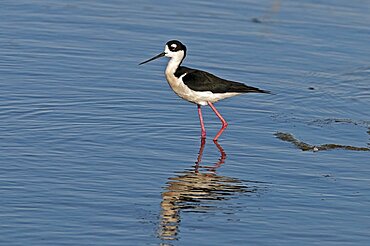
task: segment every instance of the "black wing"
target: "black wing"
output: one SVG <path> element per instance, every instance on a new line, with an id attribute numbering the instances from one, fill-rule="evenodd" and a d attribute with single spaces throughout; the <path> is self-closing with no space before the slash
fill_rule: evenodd
<path id="1" fill-rule="evenodd" d="M 246 93 L 250 92 L 261 93 L 268 93 L 270 92 L 254 87 L 248 86 L 242 83 L 231 81 L 225 80 L 207 72 L 199 70 L 187 68 L 188 67 L 179 67 L 176 72 L 175 75 L 177 78 L 186 73 L 186 74 L 182 79 L 185 84 L 191 89 L 197 91 L 210 91 L 213 93 L 224 93 L 229 92 Z"/>

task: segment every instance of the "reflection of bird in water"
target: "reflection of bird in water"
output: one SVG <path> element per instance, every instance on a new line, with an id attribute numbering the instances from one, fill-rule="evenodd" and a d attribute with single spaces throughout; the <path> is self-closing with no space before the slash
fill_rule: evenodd
<path id="1" fill-rule="evenodd" d="M 169 179 L 166 189 L 162 194 L 162 198 L 161 207 L 162 209 L 160 221 L 159 236 L 162 240 L 175 240 L 177 235 L 180 221 L 180 212 L 185 210 L 192 212 L 202 212 L 206 213 L 207 211 L 217 209 L 216 201 L 229 199 L 241 193 L 255 192 L 257 187 L 250 188 L 246 187 L 241 180 L 234 178 L 216 175 L 215 170 L 225 162 L 226 155 L 221 146 L 216 142 L 214 142 L 221 155 L 219 161 L 212 167 L 200 166 L 205 144 L 205 139 L 202 139 L 198 157 L 196 164 L 193 168 L 182 172 L 178 175 Z"/>

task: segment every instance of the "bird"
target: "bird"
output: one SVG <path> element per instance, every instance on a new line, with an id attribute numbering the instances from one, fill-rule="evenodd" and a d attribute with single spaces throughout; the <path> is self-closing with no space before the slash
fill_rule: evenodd
<path id="1" fill-rule="evenodd" d="M 162 57 L 166 57 L 170 58 L 167 65 L 165 72 L 166 79 L 169 85 L 175 93 L 181 98 L 197 105 L 198 114 L 201 128 L 201 138 L 206 139 L 206 131 L 203 118 L 201 106 L 209 106 L 220 120 L 222 124 L 221 128 L 213 139 L 216 142 L 228 125 L 227 121 L 222 116 L 213 104 L 220 100 L 246 93 L 266 93 L 270 94 L 270 91 L 264 90 L 254 87 L 246 85 L 242 83 L 223 79 L 208 72 L 187 67 L 181 65 L 185 58 L 187 53 L 187 48 L 183 43 L 177 40 L 169 40 L 166 44 L 163 52 L 138 64 L 141 65 Z"/>

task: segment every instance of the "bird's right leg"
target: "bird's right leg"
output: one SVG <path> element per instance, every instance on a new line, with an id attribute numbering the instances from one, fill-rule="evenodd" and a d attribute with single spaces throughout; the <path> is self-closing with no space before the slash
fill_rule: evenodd
<path id="1" fill-rule="evenodd" d="M 201 105 L 198 104 L 197 106 L 198 108 L 198 112 L 201 128 L 201 138 L 204 139 L 206 138 L 206 132 L 203 119 L 201 108 Z"/>
<path id="2" fill-rule="evenodd" d="M 216 141 L 217 141 L 220 136 L 226 128 L 228 125 L 228 123 L 226 121 L 211 102 L 208 102 L 208 104 L 212 109 L 217 116 L 221 121 L 222 123 L 222 127 L 217 134 L 213 140 Z"/>

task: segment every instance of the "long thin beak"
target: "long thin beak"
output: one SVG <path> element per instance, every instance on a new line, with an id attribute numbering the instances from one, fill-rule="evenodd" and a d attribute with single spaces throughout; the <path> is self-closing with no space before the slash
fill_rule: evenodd
<path id="1" fill-rule="evenodd" d="M 147 63 L 151 61 L 162 57 L 165 56 L 165 52 L 163 52 L 161 53 L 156 56 L 145 61 L 140 63 L 139 65 L 141 65 Z"/>

